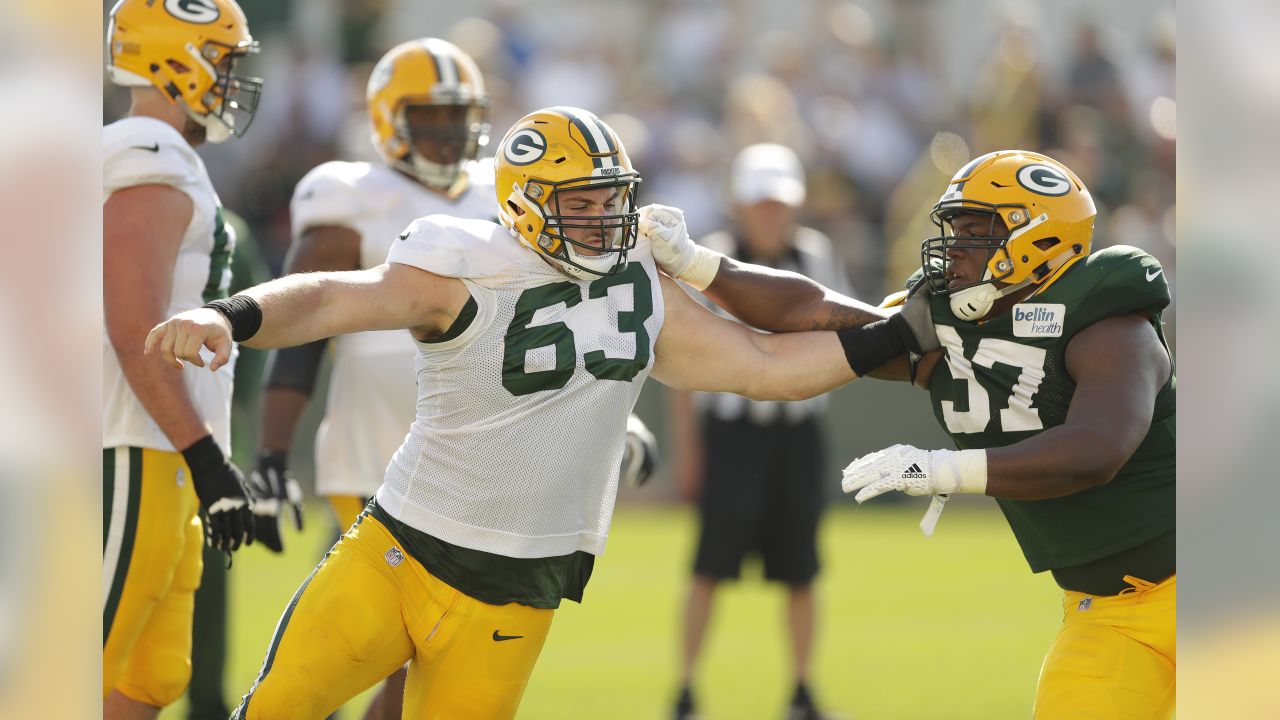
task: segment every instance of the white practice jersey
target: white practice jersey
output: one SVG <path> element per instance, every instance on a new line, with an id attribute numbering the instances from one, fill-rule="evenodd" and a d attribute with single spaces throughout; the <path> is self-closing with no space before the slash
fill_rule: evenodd
<path id="1" fill-rule="evenodd" d="M 588 281 L 571 279 L 518 242 L 507 229 L 493 223 L 434 216 L 418 220 L 392 248 L 387 259 L 465 281 L 477 306 L 476 317 L 460 335 L 444 342 L 417 344 L 417 415 L 408 437 L 392 459 L 377 501 L 393 518 L 454 545 L 516 558 L 554 557 L 580 551 L 602 554 L 613 512 L 628 417 L 654 361 L 654 347 L 665 317 L 661 288 L 648 245 L 642 241 L 621 273 Z"/>
<path id="2" fill-rule="evenodd" d="M 353 333 L 335 338 L 326 414 L 317 432 L 315 461 L 317 492 L 322 495 L 372 496 L 380 485 L 388 463 L 414 421 L 416 390 L 413 383 L 415 345 L 407 330 Z M 470 163 L 468 167 L 469 187 L 452 201 L 385 165 L 362 162 L 327 162 L 311 170 L 297 185 L 291 204 L 291 220 L 294 239 L 310 227 L 342 226 L 359 234 L 361 269 L 382 265 L 395 238 L 415 219 L 436 213 L 469 219 L 493 219 L 496 215 L 493 160 L 487 159 Z"/>
<path id="3" fill-rule="evenodd" d="M 178 250 L 166 317 L 201 306 L 212 299 L 225 297 L 231 280 L 230 261 L 235 244 L 234 230 L 224 222 L 219 201 L 202 160 L 176 129 L 158 119 L 131 116 L 103 128 L 104 203 L 116 191 L 139 185 L 168 185 L 183 191 L 193 201 L 193 213 Z M 103 447 L 134 446 L 170 451 L 175 449 L 158 425 L 147 413 L 126 380 L 105 328 L 104 312 L 103 355 Z M 230 448 L 230 409 L 235 358 L 215 373 L 206 369 L 212 354 L 205 350 L 206 368 L 187 364 L 183 371 L 185 383 L 198 412 L 224 451 Z M 113 253 L 113 248 L 104 246 L 103 253 Z"/>

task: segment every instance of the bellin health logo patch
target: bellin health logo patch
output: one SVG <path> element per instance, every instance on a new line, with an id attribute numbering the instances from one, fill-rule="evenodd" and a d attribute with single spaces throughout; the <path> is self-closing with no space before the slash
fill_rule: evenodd
<path id="1" fill-rule="evenodd" d="M 1017 337 L 1061 337 L 1065 320 L 1065 305 L 1048 303 L 1030 303 L 1015 305 L 1013 309 L 1013 334 Z"/>

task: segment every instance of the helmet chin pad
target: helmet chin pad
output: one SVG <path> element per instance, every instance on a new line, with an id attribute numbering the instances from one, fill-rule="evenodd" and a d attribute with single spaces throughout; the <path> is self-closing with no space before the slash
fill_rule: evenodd
<path id="1" fill-rule="evenodd" d="M 1032 281 L 1026 280 L 999 288 L 989 280 L 991 274 L 988 270 L 986 280 L 979 284 L 949 293 L 949 305 L 954 315 L 959 319 L 972 322 L 981 319 L 990 313 L 996 301 L 1030 285 Z"/>
<path id="2" fill-rule="evenodd" d="M 999 290 L 992 284 L 988 282 L 959 290 L 950 294 L 949 303 L 953 314 L 959 319 L 972 322 L 984 317 L 991 309 L 999 295 Z"/>

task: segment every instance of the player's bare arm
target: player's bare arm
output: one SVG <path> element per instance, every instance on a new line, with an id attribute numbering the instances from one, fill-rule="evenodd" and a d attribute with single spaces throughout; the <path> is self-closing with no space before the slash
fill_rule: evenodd
<path id="1" fill-rule="evenodd" d="M 988 449 L 987 496 L 1033 500 L 1067 495 L 1110 482 L 1137 449 L 1151 427 L 1156 396 L 1171 374 L 1171 361 L 1149 320 L 1136 313 L 1105 319 L 1079 332 L 1066 347 L 1066 367 L 1077 384 L 1065 423 L 1007 447 Z"/>
<path id="2" fill-rule="evenodd" d="M 907 359 L 907 347 L 919 356 L 938 347 L 928 310 L 928 291 L 918 285 L 909 296 L 904 294 L 901 311 L 870 306 L 831 290 L 801 275 L 736 261 L 696 244 L 689 238 L 682 213 L 679 209 L 660 205 L 641 207 L 640 233 L 649 240 L 654 257 L 664 272 L 706 294 L 728 312 L 751 326 L 777 333 L 816 330 L 877 329 L 870 334 L 880 338 L 896 337 L 891 341 L 903 345 L 895 356 L 876 351 L 875 356 L 884 360 L 877 365 L 858 368 L 866 375 L 886 379 L 913 379 Z M 894 315 L 899 315 L 892 328 L 884 327 Z M 860 338 L 858 345 L 871 338 Z"/>
<path id="3" fill-rule="evenodd" d="M 142 347 L 148 331 L 163 319 L 172 289 L 173 270 L 183 235 L 193 212 L 193 203 L 185 193 L 168 185 L 142 185 L 115 191 L 103 206 L 104 251 L 103 256 L 104 307 L 107 332 L 124 374 L 136 396 L 176 448 L 186 448 L 209 432 L 191 401 L 181 374 L 169 371 L 157 357 L 144 357 Z"/>
<path id="4" fill-rule="evenodd" d="M 731 314 L 752 326 L 775 333 L 811 330 L 834 330 L 862 325 L 888 317 L 892 312 L 863 303 L 831 290 L 800 274 L 742 262 L 722 256 L 713 281 L 705 289 L 705 294 Z"/>
<path id="5" fill-rule="evenodd" d="M 890 312 L 858 301 L 831 290 L 800 274 L 737 261 L 698 245 L 689 238 L 682 213 L 678 208 L 650 204 L 641 209 L 640 233 L 651 241 L 655 259 L 663 271 L 703 292 L 728 312 L 751 326 L 774 333 L 814 330 L 832 330 L 863 325 L 888 317 Z"/>
<path id="6" fill-rule="evenodd" d="M 429 339 L 443 333 L 455 319 L 470 295 L 463 282 L 397 263 L 388 263 L 367 270 L 290 275 L 249 289 L 231 298 L 257 305 L 261 320 L 242 342 L 253 348 L 287 347 L 354 331 L 408 329 L 419 339 Z M 203 367 L 198 351 L 203 344 L 216 353 L 211 370 L 225 363 L 232 347 L 233 323 L 217 310 L 207 307 L 179 314 L 155 327 L 147 337 L 146 352 L 158 352 L 166 362 L 179 367 L 184 360 Z"/>
<path id="7" fill-rule="evenodd" d="M 669 277 L 661 276 L 661 281 L 666 312 L 663 328 L 657 340 L 654 378 L 676 389 L 735 393 L 758 400 L 795 400 L 816 396 L 857 378 L 846 359 L 840 341 L 833 332 L 809 332 L 768 335 L 715 315 L 697 303 Z"/>

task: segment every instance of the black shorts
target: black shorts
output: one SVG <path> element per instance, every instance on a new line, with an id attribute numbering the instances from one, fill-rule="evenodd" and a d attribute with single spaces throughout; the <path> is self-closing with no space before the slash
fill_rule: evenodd
<path id="1" fill-rule="evenodd" d="M 742 421 L 727 422 L 708 417 L 704 423 L 706 472 L 700 504 L 700 533 L 694 568 L 696 575 L 719 579 L 739 578 L 742 559 L 748 554 L 761 556 L 765 579 L 801 586 L 812 581 L 818 571 L 816 532 L 825 497 L 825 485 L 835 479 L 825 477 L 824 445 L 821 428 L 816 420 L 807 420 L 791 425 L 780 423 L 764 426 Z"/>

